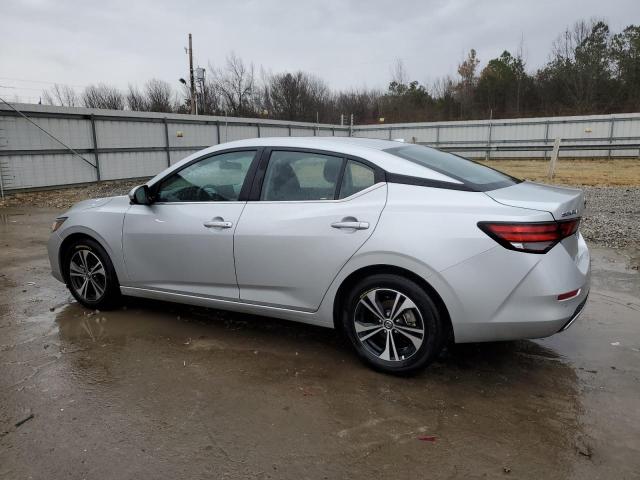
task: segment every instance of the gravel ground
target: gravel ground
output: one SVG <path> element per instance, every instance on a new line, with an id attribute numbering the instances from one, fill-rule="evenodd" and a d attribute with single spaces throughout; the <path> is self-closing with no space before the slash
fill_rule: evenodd
<path id="1" fill-rule="evenodd" d="M 640 187 L 596 187 L 584 186 L 587 200 L 587 213 L 582 223 L 581 230 L 584 236 L 592 242 L 604 246 L 614 248 L 635 247 L 640 246 Z M 126 194 L 134 186 L 144 182 L 144 180 L 136 180 L 103 182 L 97 185 L 92 184 L 80 187 L 44 191 L 26 192 L 9 195 L 4 201 L 0 201 L 0 207 L 38 206 L 52 208 L 67 209 L 73 204 L 84 199 Z"/>
<path id="2" fill-rule="evenodd" d="M 587 205 L 587 212 L 580 227 L 585 239 L 597 244 L 613 248 L 640 247 L 640 187 L 583 187 L 586 195 Z"/>

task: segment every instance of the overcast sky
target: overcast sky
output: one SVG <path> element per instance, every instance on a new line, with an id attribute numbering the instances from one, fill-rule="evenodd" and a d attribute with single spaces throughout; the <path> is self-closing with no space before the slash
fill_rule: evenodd
<path id="1" fill-rule="evenodd" d="M 37 101 L 41 90 L 56 82 L 81 88 L 92 83 L 104 82 L 125 88 L 129 83 L 142 85 L 147 79 L 157 77 L 178 86 L 177 79 L 187 75 L 187 58 L 184 49 L 189 31 L 194 35 L 195 62 L 202 66 L 221 64 L 231 50 L 245 60 L 273 72 L 302 69 L 322 77 L 333 88 L 360 87 L 385 87 L 395 58 L 401 58 L 410 77 L 425 83 L 456 71 L 456 66 L 469 48 L 475 48 L 483 64 L 506 49 L 515 52 L 523 37 L 528 70 L 534 70 L 546 61 L 552 42 L 565 27 L 582 18 L 602 17 L 614 32 L 633 22 L 640 23 L 640 0 L 401 0 L 389 1 L 367 0 L 277 0 L 201 0 L 2 0 L 0 5 L 0 94 L 4 98 Z"/>

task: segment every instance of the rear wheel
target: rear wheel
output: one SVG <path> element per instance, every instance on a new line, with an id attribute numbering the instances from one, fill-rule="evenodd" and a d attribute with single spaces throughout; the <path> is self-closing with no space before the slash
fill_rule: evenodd
<path id="1" fill-rule="evenodd" d="M 105 310 L 117 306 L 121 298 L 117 276 L 108 255 L 102 247 L 92 239 L 87 238 L 78 240 L 72 243 L 67 250 L 64 259 L 65 274 L 67 285 L 75 299 L 84 306 L 93 309 L 101 309 Z"/>
<path id="2" fill-rule="evenodd" d="M 357 283 L 348 295 L 342 311 L 343 326 L 357 353 L 364 361 L 376 369 L 389 373 L 408 373 L 424 367 L 436 358 L 442 347 L 443 330 L 440 314 L 435 304 L 428 294 L 416 283 L 400 276 L 389 274 L 377 274 L 366 278 Z"/>

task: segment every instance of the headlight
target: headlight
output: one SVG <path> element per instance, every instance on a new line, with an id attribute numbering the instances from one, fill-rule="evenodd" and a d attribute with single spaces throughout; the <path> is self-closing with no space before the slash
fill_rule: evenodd
<path id="1" fill-rule="evenodd" d="M 57 231 L 67 218 L 68 217 L 57 217 L 52 225 L 52 233 Z"/>

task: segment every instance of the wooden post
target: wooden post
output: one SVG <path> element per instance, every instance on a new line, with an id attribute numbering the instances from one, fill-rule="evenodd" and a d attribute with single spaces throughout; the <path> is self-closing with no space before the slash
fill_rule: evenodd
<path id="1" fill-rule="evenodd" d="M 556 165 L 558 159 L 561 140 L 561 138 L 555 138 L 554 145 L 550 161 L 548 175 L 549 181 L 553 181 L 553 176 L 554 178 Z"/>

